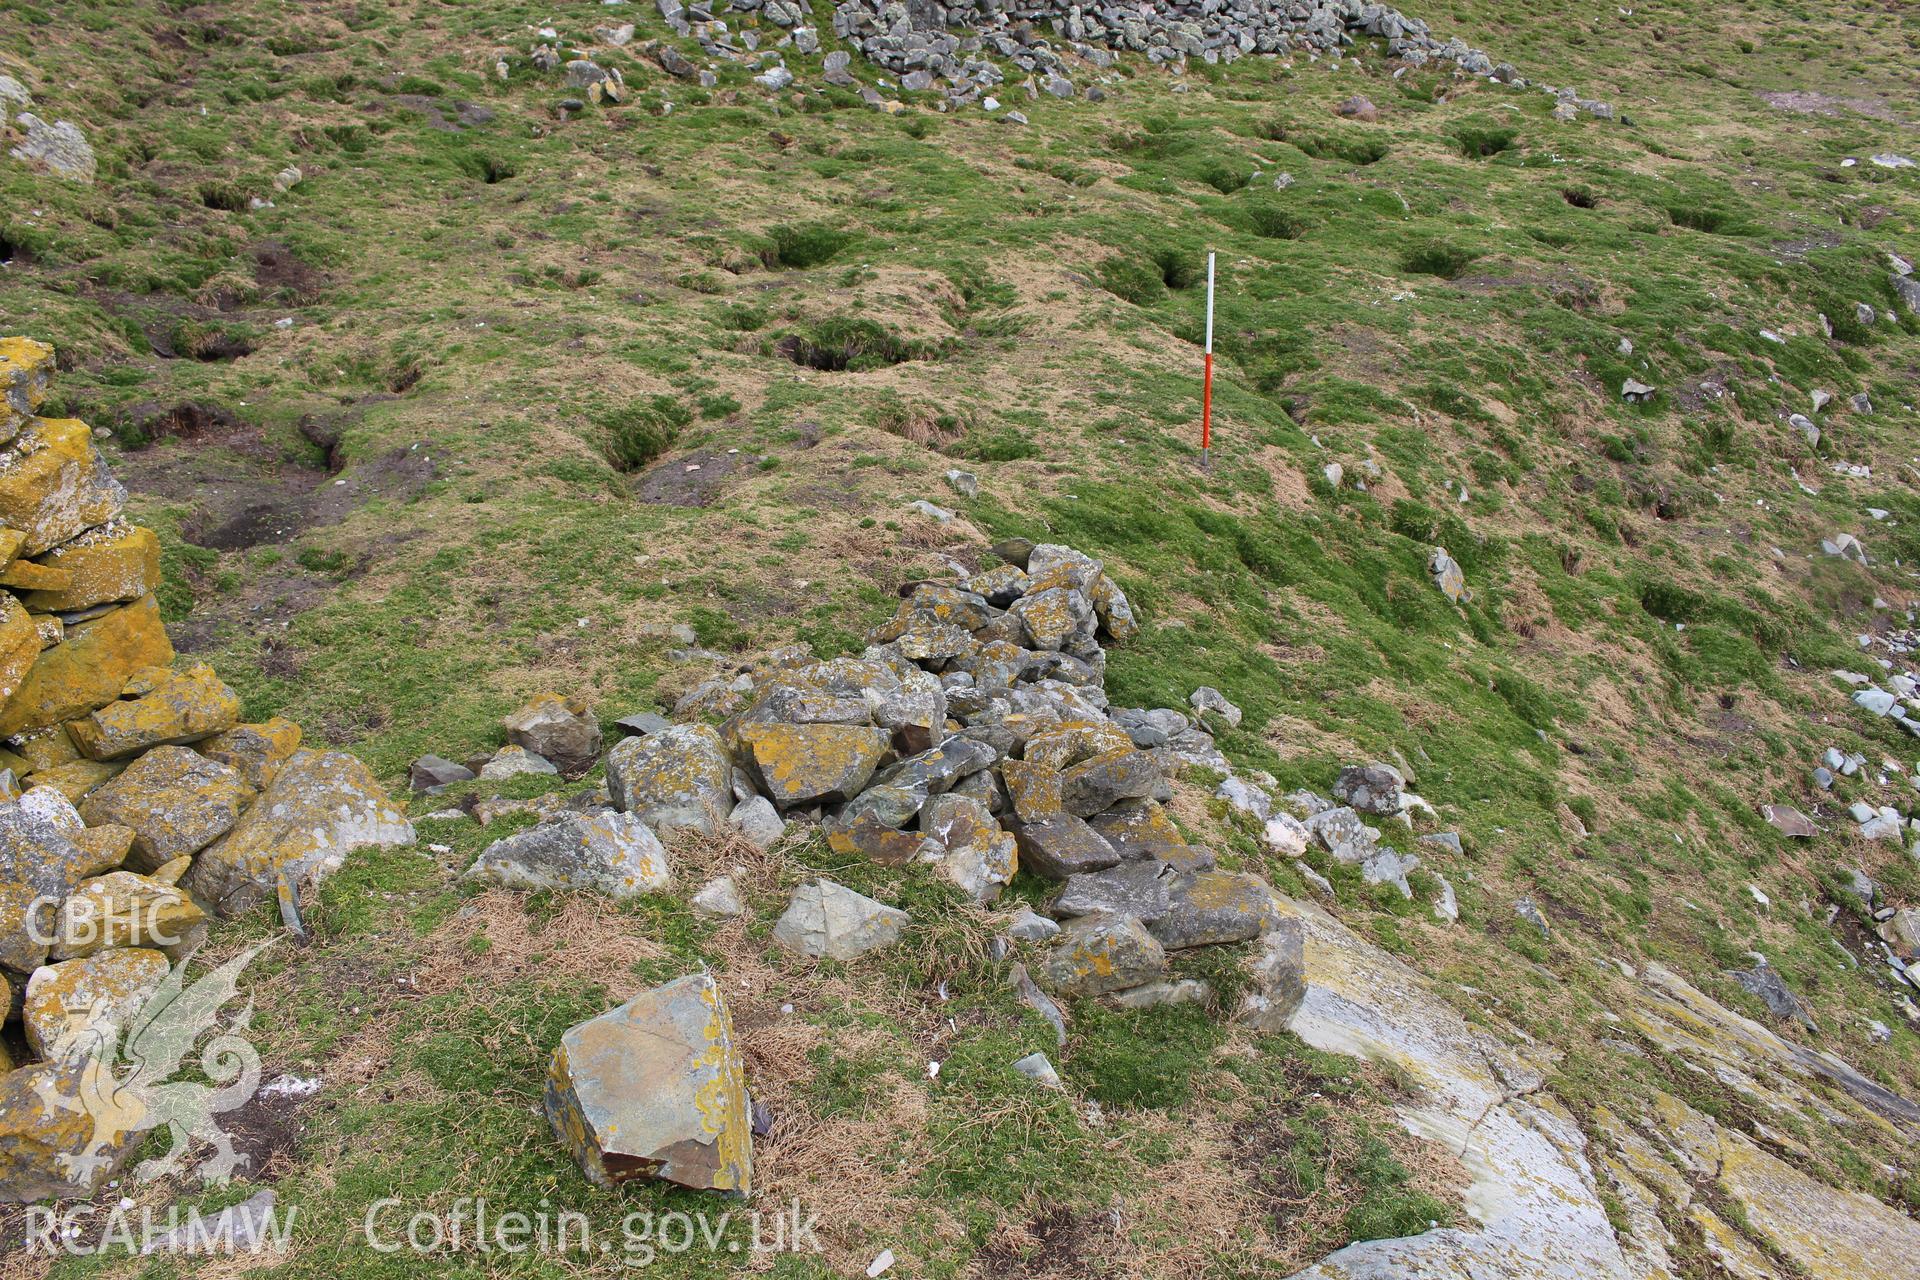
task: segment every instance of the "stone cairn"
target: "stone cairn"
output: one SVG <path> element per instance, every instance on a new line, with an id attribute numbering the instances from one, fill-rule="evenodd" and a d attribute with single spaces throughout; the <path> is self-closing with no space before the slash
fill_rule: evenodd
<path id="1" fill-rule="evenodd" d="M 9 1037 L 16 1029 L 32 1060 L 17 1065 L 3 1038 L 0 1049 L 0 1202 L 90 1194 L 117 1171 L 144 1131 L 165 1117 L 85 1107 L 78 1100 L 114 1067 L 113 1046 L 144 1003 L 206 936 L 210 916 L 234 914 L 276 894 L 293 922 L 298 884 L 335 867 L 353 846 L 410 842 L 413 829 L 351 755 L 302 748 L 300 727 L 282 718 L 242 724 L 240 698 L 203 664 L 179 670 L 155 600 L 161 561 L 155 533 L 123 520 L 125 492 L 105 466 L 83 421 L 38 417 L 55 359 L 51 346 L 17 337 L 0 339 L 0 727 L 0 1003 Z"/>
<path id="2" fill-rule="evenodd" d="M 979 906 L 993 904 L 1021 866 L 1058 885 L 1047 911 L 1007 913 L 995 948 L 1019 997 L 1067 1035 L 1056 997 L 1103 997 L 1128 1007 L 1213 999 L 1205 983 L 1169 979 L 1169 953 L 1259 939 L 1244 1016 L 1268 1027 L 1291 1011 L 1287 991 L 1299 974 L 1300 937 L 1275 890 L 1259 875 L 1219 868 L 1212 851 L 1190 845 L 1165 810 L 1171 773 L 1192 765 L 1231 775 L 1206 723 L 1209 714 L 1236 723 L 1240 712 L 1211 689 L 1196 692 L 1196 710 L 1110 708 L 1104 689 L 1104 639 L 1123 642 L 1139 629 L 1126 596 L 1096 561 L 1063 545 L 998 544 L 996 565 L 949 581 L 908 583 L 895 617 L 874 631 L 862 656 L 818 661 L 801 645 L 774 651 L 747 671 L 717 675 L 680 698 L 675 714 L 719 723 L 675 722 L 650 713 L 618 722 L 629 734 L 605 752 L 605 795 L 580 797 L 485 850 L 467 874 L 477 881 L 526 888 L 591 888 L 623 897 L 667 888 L 673 880 L 663 836 L 692 832 L 772 844 L 792 821 L 817 827 L 833 850 L 942 877 Z M 700 1188 L 745 1193 L 751 1181 L 752 1110 L 720 985 L 695 973 L 569 1030 L 552 1058 L 546 1106 L 555 1130 L 596 1184 L 653 1176 Z M 906 913 L 822 877 L 797 885 L 771 936 L 799 957 L 848 961 L 896 942 L 915 924 Z M 508 719 L 513 744 L 496 756 L 587 745 L 584 709 L 550 697 Z M 1381 814 L 1403 809 L 1397 774 L 1370 765 L 1336 792 Z M 744 913 L 736 886 L 725 876 L 692 894 L 694 910 L 715 918 Z M 474 775 L 469 768 L 429 756 L 415 766 L 415 787 L 430 791 Z M 1380 853 L 1356 835 L 1353 809 L 1316 803 L 1357 861 Z M 1268 847 L 1304 854 L 1312 828 L 1282 815 L 1267 824 Z M 1014 1066 L 1044 1084 L 1058 1077 L 1038 1053 Z M 1228 776 L 1237 807 L 1259 792 Z"/>

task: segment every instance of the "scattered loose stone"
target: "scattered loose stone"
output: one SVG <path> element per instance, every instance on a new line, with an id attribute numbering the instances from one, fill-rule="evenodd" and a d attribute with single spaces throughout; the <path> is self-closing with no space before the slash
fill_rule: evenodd
<path id="1" fill-rule="evenodd" d="M 732 876 L 722 876 L 708 882 L 690 898 L 690 906 L 698 914 L 717 919 L 731 919 L 745 914 L 746 908 Z"/>
<path id="2" fill-rule="evenodd" d="M 751 1115 L 742 1062 L 734 1044 L 731 1020 L 718 982 L 701 972 L 644 992 L 614 1010 L 569 1029 L 553 1053 L 547 1080 L 544 1109 L 554 1131 L 594 1185 L 609 1186 L 638 1178 L 657 1179 L 688 1187 L 750 1195 L 752 1171 Z"/>
<path id="3" fill-rule="evenodd" d="M 846 961 L 897 942 L 910 919 L 907 913 L 878 902 L 828 879 L 807 882 L 793 891 L 789 907 L 773 929 L 774 941 L 798 955 Z"/>
<path id="4" fill-rule="evenodd" d="M 565 776 L 576 777 L 586 772 L 597 759 L 601 746 L 601 730 L 583 701 L 547 692 L 501 721 L 509 743 L 550 762 Z"/>
<path id="5" fill-rule="evenodd" d="M 1064 1086 L 1053 1065 L 1043 1052 L 1035 1052 L 1012 1063 L 1013 1070 L 1046 1088 L 1057 1090 L 1063 1090 Z"/>
<path id="6" fill-rule="evenodd" d="M 542 757 L 517 745 L 509 745 L 501 748 L 481 767 L 478 776 L 481 781 L 501 781 L 521 775 L 558 775 L 560 771 L 556 765 Z"/>
<path id="7" fill-rule="evenodd" d="M 478 775 L 472 770 L 461 764 L 431 754 L 415 760 L 409 769 L 409 785 L 414 792 L 428 794 L 439 794 L 448 787 L 457 783 L 474 780 Z"/>
<path id="8" fill-rule="evenodd" d="M 518 889 L 595 889 L 619 900 L 664 889 L 672 882 L 668 856 L 658 838 L 638 817 L 609 809 L 595 813 L 567 814 L 541 823 L 491 844 L 466 872 L 468 878 Z"/>

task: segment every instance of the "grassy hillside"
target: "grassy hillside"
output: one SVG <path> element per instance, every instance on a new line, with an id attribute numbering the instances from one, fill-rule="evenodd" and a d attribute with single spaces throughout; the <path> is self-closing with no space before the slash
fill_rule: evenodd
<path id="1" fill-rule="evenodd" d="M 781 642 L 856 652 L 901 583 L 1019 534 L 1102 556 L 1146 623 L 1108 672 L 1115 705 L 1172 706 L 1211 683 L 1248 711 L 1221 743 L 1238 765 L 1325 792 L 1341 763 L 1401 757 L 1465 852 L 1427 857 L 1461 892 L 1461 925 L 1337 875 L 1342 918 L 1435 976 L 1466 1013 L 1555 1047 L 1554 1091 L 1577 1110 L 1668 1089 L 1735 1123 L 1750 1104 L 1657 1058 L 1623 1074 L 1592 1031 L 1610 1000 L 1599 957 L 1666 963 L 1733 1008 L 1767 1016 L 1725 973 L 1763 951 L 1820 1023 L 1797 1036 L 1909 1095 L 1920 1089 L 1920 1037 L 1867 952 L 1845 868 L 1870 874 L 1890 905 L 1920 899 L 1920 865 L 1898 844 L 1857 841 L 1846 803 L 1910 803 L 1920 746 L 1853 705 L 1833 668 L 1868 671 L 1908 625 L 1920 508 L 1914 441 L 1920 317 L 1896 302 L 1888 255 L 1920 256 L 1920 169 L 1876 166 L 1875 153 L 1919 154 L 1920 13 L 1901 5 L 1434 2 L 1411 11 L 1543 82 L 1611 102 L 1620 119 L 1555 121 L 1548 93 L 1389 66 L 1377 52 L 1162 72 L 1123 58 L 1098 103 L 999 94 L 1027 125 L 905 93 L 899 114 L 871 109 L 789 50 L 796 88 L 769 94 L 728 62 L 709 91 L 669 78 L 638 46 L 668 35 L 649 6 L 392 3 L 31 6 L 0 32 L 0 66 L 91 137 L 101 180 L 76 187 L 0 158 L 0 326 L 59 346 L 63 410 L 116 430 L 115 467 L 167 544 L 175 638 L 245 694 L 249 716 L 285 713 L 400 784 L 410 758 L 494 747 L 501 715 L 537 691 L 585 692 L 606 718 L 670 704 L 711 667 L 673 660 L 672 623 L 741 660 Z M 281 947 L 258 1020 L 271 1063 L 344 1086 L 261 1141 L 314 1220 L 285 1274 L 335 1275 L 364 1208 L 382 1195 L 589 1198 L 536 1112 L 541 1063 L 562 1028 L 701 959 L 741 982 L 757 1089 L 786 1123 L 766 1160 L 768 1195 L 826 1200 L 841 1264 L 893 1247 L 914 1274 L 1281 1274 L 1349 1238 L 1414 1231 L 1453 1212 L 1447 1164 L 1381 1119 L 1396 1083 L 1274 1037 L 1258 1047 L 1194 1010 L 1080 1011 L 1067 1060 L 1100 1113 L 965 1068 L 1026 1053 L 1036 1028 L 984 961 L 985 926 L 945 902 L 939 931 L 875 973 L 805 972 L 768 953 L 764 923 L 714 930 L 673 901 L 632 908 L 462 892 L 454 873 L 518 818 L 421 826 L 426 846 L 356 861 L 319 894 L 312 948 Z M 641 27 L 633 45 L 593 54 L 626 76 L 626 104 L 561 111 L 570 91 L 523 56 L 543 24 L 584 48 L 610 13 Z M 1820 1177 L 1911 1206 L 1920 1196 L 1896 1134 L 1795 1132 Z M 1196 465 L 1205 251 L 1220 255 L 1213 466 Z M 1190 788 L 1180 817 L 1231 856 L 1265 864 L 1250 833 Z M 935 892 L 896 869 L 843 866 L 834 875 L 892 901 Z M 1760 803 L 1797 804 L 1827 831 L 1794 844 L 1760 820 Z M 1425 572 L 1435 544 L 1463 565 L 1473 600 L 1452 606 Z M 1827 794 L 1808 780 L 1828 746 L 1873 762 Z M 749 868 L 762 923 L 794 865 Z M 595 1214 L 693 1201 L 631 1189 Z M 1872 565 L 1821 554 L 1835 532 L 1858 535 Z M 1379 106 L 1375 124 L 1334 115 L 1356 91 Z M 1526 894 L 1553 924 L 1546 938 L 1513 911 Z M 947 489 L 948 467 L 979 475 L 977 499 Z M 959 513 L 943 524 L 907 508 L 923 497 Z M 1646 405 L 1621 400 L 1627 377 L 1658 388 Z"/>

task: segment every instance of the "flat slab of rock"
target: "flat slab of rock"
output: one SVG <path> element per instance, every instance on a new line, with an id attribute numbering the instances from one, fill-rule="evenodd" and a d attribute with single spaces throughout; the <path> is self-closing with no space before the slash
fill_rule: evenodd
<path id="1" fill-rule="evenodd" d="M 886 905 L 830 880 L 813 880 L 794 889 L 789 907 L 774 927 L 773 936 L 777 944 L 799 955 L 847 961 L 896 942 L 910 920 L 908 913 Z"/>
<path id="2" fill-rule="evenodd" d="M 1531 1280 L 1628 1280 L 1633 1276 L 1608 1220 L 1587 1156 L 1584 1134 L 1562 1109 L 1527 1094 L 1516 1095 L 1492 1064 L 1513 1062 L 1511 1051 L 1468 1025 L 1419 974 L 1311 905 L 1283 902 L 1302 936 L 1296 990 L 1271 994 L 1290 1030 L 1315 1048 L 1394 1065 L 1414 1084 L 1413 1097 L 1396 1108 L 1404 1127 L 1458 1155 L 1472 1181 L 1465 1194 L 1469 1225 L 1350 1245 L 1296 1274 L 1295 1280 L 1384 1280 L 1416 1276 L 1429 1280 L 1469 1280 L 1524 1276 Z M 1283 970 L 1292 962 L 1284 945 L 1274 963 Z"/>
<path id="3" fill-rule="evenodd" d="M 223 917 L 238 914 L 274 892 L 277 880 L 284 875 L 295 886 L 338 868 L 350 852 L 361 847 L 411 844 L 415 837 L 412 825 L 385 795 L 365 765 L 348 753 L 298 750 L 229 833 L 200 853 L 181 884 Z"/>
<path id="4" fill-rule="evenodd" d="M 1812 819 L 1793 806 L 1785 805 L 1763 805 L 1760 810 L 1764 820 L 1787 837 L 1806 839 L 1817 835 L 1820 831 Z"/>
<path id="5" fill-rule="evenodd" d="M 632 814 L 608 810 L 591 813 L 565 814 L 496 842 L 484 850 L 465 875 L 469 878 L 519 889 L 588 888 L 622 899 L 664 889 L 672 882 L 668 854 L 652 830 Z"/>
<path id="6" fill-rule="evenodd" d="M 625 738 L 608 751 L 605 761 L 609 793 L 616 806 L 638 816 L 663 837 L 680 828 L 715 835 L 732 805 L 732 763 L 720 736 L 707 725 L 672 725 L 654 734 Z"/>
<path id="7" fill-rule="evenodd" d="M 1119 864 L 1106 870 L 1072 875 L 1050 908 L 1057 917 L 1068 918 L 1104 913 L 1129 915 L 1147 924 L 1159 919 L 1171 907 L 1174 871 L 1159 860 L 1137 860 Z"/>
<path id="8" fill-rule="evenodd" d="M 731 1192 L 744 1197 L 751 1193 L 752 1145 L 750 1105 L 729 1014 L 718 984 L 705 973 L 690 975 L 641 994 L 614 1010 L 569 1029 L 562 1037 L 549 1066 L 544 1103 L 549 1123 L 593 1184 L 606 1187 L 638 1178 L 658 1179 L 697 1189 Z"/>
<path id="9" fill-rule="evenodd" d="M 241 705 L 238 695 L 220 680 L 210 667 L 199 665 L 180 672 L 154 667 L 137 673 L 124 685 L 119 698 L 68 724 L 68 732 L 83 755 L 96 760 L 112 759 L 161 745 L 192 743 L 238 725 Z"/>

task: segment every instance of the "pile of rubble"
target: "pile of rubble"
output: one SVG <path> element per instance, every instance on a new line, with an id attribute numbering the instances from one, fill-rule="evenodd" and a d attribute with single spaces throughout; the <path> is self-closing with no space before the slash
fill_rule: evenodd
<path id="1" fill-rule="evenodd" d="M 156 535 L 122 520 L 125 492 L 105 468 L 84 422 L 38 417 L 53 366 L 53 348 L 22 338 L 0 339 L 0 622 L 0 759 L 0 1008 L 35 1060 L 18 1067 L 0 1044 L 0 1201 L 84 1194 L 111 1177 L 155 1118 L 133 1108 L 103 1114 L 78 1102 L 83 1083 L 146 999 L 205 937 L 210 915 L 231 915 L 277 893 L 290 910 L 298 884 L 335 866 L 353 846 L 411 841 L 412 829 L 353 756 L 301 748 L 301 729 L 286 719 L 241 723 L 241 699 L 204 665 L 179 670 L 153 594 L 161 579 Z"/>
<path id="2" fill-rule="evenodd" d="M 1376 764 L 1345 770 L 1335 790 L 1343 806 L 1306 794 L 1290 798 L 1307 820 L 1276 814 L 1268 792 L 1231 776 L 1208 722 L 1238 723 L 1241 712 L 1213 689 L 1196 690 L 1192 710 L 1111 708 L 1105 692 L 1103 640 L 1124 641 L 1138 630 L 1128 599 L 1097 561 L 1062 545 L 997 544 L 995 565 L 948 580 L 908 583 L 895 617 L 874 631 L 862 656 L 820 661 L 798 646 L 703 682 L 678 701 L 676 715 L 720 720 L 719 725 L 640 715 L 618 723 L 630 733 L 604 754 L 605 792 L 560 803 L 535 825 L 488 846 L 468 876 L 516 888 L 588 888 L 623 897 L 667 888 L 674 882 L 667 844 L 676 833 L 739 834 L 763 846 L 781 838 L 790 821 L 816 827 L 835 851 L 945 879 L 975 904 L 993 904 L 1020 868 L 1056 884 L 1045 913 L 1007 913 L 997 955 L 1011 962 L 1020 943 L 1034 968 L 1010 962 L 1009 981 L 1066 1038 L 1058 997 L 1107 998 L 1130 1007 L 1215 999 L 1205 984 L 1171 975 L 1169 956 L 1193 948 L 1258 940 L 1247 1017 L 1283 1016 L 1300 946 L 1281 897 L 1260 875 L 1220 867 L 1212 850 L 1190 845 L 1166 810 L 1172 773 L 1196 765 L 1229 775 L 1221 793 L 1263 820 L 1270 849 L 1301 857 L 1314 839 L 1373 879 L 1405 885 L 1416 859 L 1395 854 L 1356 813 L 1404 814 L 1421 805 L 1394 768 Z M 651 1175 L 710 1189 L 744 1190 L 751 1176 L 751 1115 L 720 988 L 694 974 L 571 1030 L 554 1056 L 546 1101 L 553 1126 L 596 1182 Z M 847 961 L 897 942 L 916 922 L 906 913 L 823 877 L 796 885 L 771 938 L 798 957 Z M 548 697 L 507 720 L 511 744 L 479 766 L 482 774 L 508 753 L 571 751 L 569 772 L 585 770 L 598 743 L 585 708 Z M 691 905 L 710 917 L 744 913 L 738 887 L 725 877 L 698 888 Z M 469 767 L 430 757 L 415 765 L 415 786 L 428 790 L 475 774 Z M 1055 1073 L 1041 1057 L 1022 1068 L 1043 1081 Z"/>
<path id="3" fill-rule="evenodd" d="M 1043 86 L 1058 97 L 1073 94 L 1065 53 L 1098 70 L 1112 65 L 1116 51 L 1143 53 L 1152 63 L 1229 62 L 1250 54 L 1331 53 L 1364 38 L 1383 38 L 1389 55 L 1415 67 L 1434 59 L 1454 63 L 1471 74 L 1513 76 L 1513 71 L 1458 39 L 1436 41 L 1425 22 L 1381 4 L 1350 0 L 1232 0 L 1175 0 L 1171 3 L 1086 5 L 902 2 L 895 0 L 843 0 L 833 9 L 832 32 L 874 63 L 901 76 L 904 89 L 926 89 L 943 78 L 964 98 L 1001 82 L 994 56 L 1043 79 Z M 772 0 L 763 7 L 774 22 L 773 11 L 785 0 Z"/>
<path id="4" fill-rule="evenodd" d="M 905 108 L 896 93 L 942 90 L 941 110 L 973 105 L 1000 111 L 994 91 L 1015 75 L 1026 98 L 1104 98 L 1099 82 L 1077 86 L 1073 77 L 1105 79 L 1121 53 L 1144 54 L 1151 64 L 1182 68 L 1189 59 L 1226 64 L 1245 56 L 1333 55 L 1363 39 L 1379 39 L 1400 73 L 1435 62 L 1518 87 L 1528 87 L 1513 67 L 1458 39 L 1437 40 L 1424 21 L 1364 0 L 1189 0 L 1097 7 L 1036 3 L 1011 7 L 979 2 L 945 5 L 924 0 L 843 0 L 831 11 L 830 34 L 846 46 L 824 53 L 820 77 L 830 85 L 858 88 L 869 105 L 896 112 Z M 606 51 L 630 48 L 676 78 L 709 89 L 718 84 L 713 64 L 747 62 L 757 69 L 753 83 L 776 93 L 797 83 L 786 55 L 810 57 L 824 48 L 812 0 L 655 0 L 661 16 L 676 37 L 697 42 L 710 63 L 703 68 L 670 42 L 635 41 L 635 23 L 595 27 L 595 43 Z M 537 72 L 558 73 L 583 96 L 562 102 L 564 112 L 624 101 L 629 89 L 621 70 L 593 48 L 566 49 L 554 27 L 541 27 L 526 55 Z M 1602 120 L 1615 118 L 1610 104 L 1583 98 L 1573 88 L 1540 86 L 1556 100 L 1555 119 L 1570 121 L 1583 111 Z M 857 54 L 891 77 L 863 85 L 852 67 Z M 518 55 L 504 48 L 493 55 L 496 75 L 506 81 Z M 1023 124 L 1026 116 L 1014 110 L 1004 117 Z M 1360 118 L 1373 119 L 1371 103 L 1365 105 Z"/>

